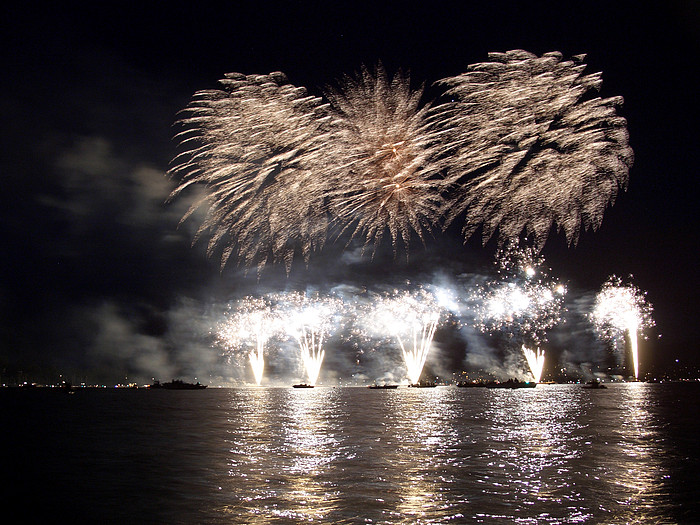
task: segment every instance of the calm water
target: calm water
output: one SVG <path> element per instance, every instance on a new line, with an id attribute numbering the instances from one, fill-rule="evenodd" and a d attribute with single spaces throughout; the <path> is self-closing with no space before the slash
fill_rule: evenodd
<path id="1" fill-rule="evenodd" d="M 24 518 L 59 518 L 81 523 L 293 523 L 308 521 L 336 523 L 692 523 L 700 520 L 699 384 L 617 384 L 605 390 L 588 390 L 576 385 L 539 385 L 536 389 L 516 391 L 446 387 L 427 389 L 369 390 L 365 388 L 257 388 L 169 391 L 86 389 L 71 395 L 48 389 L 0 391 L 4 434 L 10 438 L 2 471 L 12 487 L 5 494 L 4 512 L 19 508 Z"/>

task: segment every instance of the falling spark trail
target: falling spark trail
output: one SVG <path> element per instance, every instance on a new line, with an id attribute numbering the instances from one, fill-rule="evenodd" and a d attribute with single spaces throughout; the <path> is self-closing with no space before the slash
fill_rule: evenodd
<path id="1" fill-rule="evenodd" d="M 174 161 L 170 174 L 183 177 L 170 198 L 176 197 L 192 184 L 202 184 L 206 189 L 206 196 L 194 204 L 182 220 L 186 220 L 200 207 L 207 210 L 206 216 L 195 237 L 195 242 L 208 230 L 211 234 L 207 254 L 212 255 L 216 247 L 223 244 L 221 263 L 222 269 L 233 253 L 246 267 L 257 266 L 260 272 L 268 261 L 284 263 L 288 272 L 296 251 L 300 251 L 307 261 L 312 251 L 321 247 L 325 241 L 327 222 L 324 205 L 325 185 L 323 176 L 330 123 L 328 107 L 320 98 L 309 96 L 304 88 L 290 84 L 284 74 L 277 72 L 263 75 L 228 74 L 220 81 L 224 89 L 196 92 L 179 123 L 185 130 L 178 135 L 183 151 Z"/>
<path id="2" fill-rule="evenodd" d="M 444 166 L 444 150 L 440 130 L 436 127 L 430 105 L 420 106 L 422 90 L 411 90 L 409 78 L 398 73 L 391 80 L 380 63 L 374 73 L 363 67 L 357 78 L 346 76 L 340 88 L 330 89 L 327 95 L 336 118 L 328 151 L 329 209 L 342 231 L 352 230 L 352 237 L 363 238 L 365 247 L 372 243 L 376 249 L 388 231 L 395 253 L 400 240 L 407 251 L 412 234 L 417 234 L 421 240 L 436 226 L 443 213 L 445 182 L 441 172 Z"/>

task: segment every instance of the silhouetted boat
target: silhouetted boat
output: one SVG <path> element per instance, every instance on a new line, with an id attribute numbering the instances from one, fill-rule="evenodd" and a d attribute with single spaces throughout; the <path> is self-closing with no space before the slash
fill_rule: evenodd
<path id="1" fill-rule="evenodd" d="M 299 383 L 301 384 L 297 384 L 293 385 L 293 388 L 314 388 L 314 385 L 310 385 L 305 383 Z"/>
<path id="2" fill-rule="evenodd" d="M 487 383 L 483 381 L 461 381 L 456 384 L 457 387 L 463 387 L 461 388 L 468 387 L 466 388 L 475 387 L 486 387 Z"/>
<path id="3" fill-rule="evenodd" d="M 598 380 L 596 379 L 590 381 L 583 386 L 583 388 L 594 389 L 606 389 L 607 387 L 602 383 Z"/>
<path id="4" fill-rule="evenodd" d="M 407 385 L 410 387 L 417 388 L 429 388 L 436 387 L 436 383 L 430 382 L 419 382 L 417 383 Z"/>
<path id="5" fill-rule="evenodd" d="M 203 389 L 207 388 L 207 385 L 203 385 L 198 382 L 196 383 L 188 383 L 181 380 L 172 380 L 171 382 L 161 383 L 159 381 L 155 381 L 152 385 L 149 385 L 149 388 L 156 389 L 179 390 L 194 390 Z"/>
<path id="6" fill-rule="evenodd" d="M 533 388 L 537 386 L 537 382 L 520 381 L 517 379 L 510 379 L 504 382 L 499 382 L 495 381 L 486 383 L 486 388 L 501 388 L 510 389 L 529 388 Z"/>
<path id="7" fill-rule="evenodd" d="M 394 389 L 398 388 L 398 385 L 390 384 L 379 385 L 375 384 L 376 385 L 369 385 L 368 388 L 371 389 Z"/>

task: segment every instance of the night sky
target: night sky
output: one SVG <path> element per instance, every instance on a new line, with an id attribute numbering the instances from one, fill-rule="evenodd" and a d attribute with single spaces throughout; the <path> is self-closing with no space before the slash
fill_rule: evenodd
<path id="1" fill-rule="evenodd" d="M 257 73 L 283 71 L 292 82 L 319 96 L 342 76 L 382 61 L 388 71 L 407 70 L 415 84 L 425 83 L 429 97 L 433 81 L 464 72 L 469 64 L 487 60 L 487 52 L 523 49 L 539 54 L 560 50 L 566 58 L 585 52 L 588 73 L 603 71 L 602 97 L 624 96 L 620 114 L 626 118 L 635 157 L 628 188 L 606 212 L 601 229 L 582 233 L 577 246 L 568 247 L 563 234 L 551 233 L 543 253 L 553 274 L 568 284 L 573 303 L 593 295 L 610 275 L 633 276 L 632 282 L 647 293 L 657 322 L 642 350 L 642 369 L 698 362 L 698 307 L 697 171 L 698 117 L 697 112 L 700 5 L 695 1 L 668 1 L 645 6 L 638 2 L 584 2 L 564 8 L 560 3 L 486 2 L 425 2 L 419 7 L 374 2 L 345 8 L 331 7 L 335 3 L 272 2 L 193 3 L 186 8 L 165 2 L 162 7 L 127 3 L 44 4 L 16 3 L 3 14 L 0 143 L 2 258 L 0 365 L 4 379 L 22 373 L 48 376 L 63 371 L 98 377 L 201 376 L 216 367 L 216 354 L 206 337 L 207 325 L 229 299 L 268 290 L 378 283 L 389 284 L 487 272 L 495 251 L 493 241 L 483 247 L 478 236 L 464 245 L 457 235 L 439 233 L 424 246 L 414 245 L 408 259 L 379 253 L 374 261 L 359 260 L 336 244 L 314 255 L 308 268 L 297 260 L 289 277 L 280 267 L 267 268 L 261 277 L 231 265 L 220 271 L 218 258 L 206 258 L 206 241 L 190 246 L 197 221 L 177 225 L 191 202 L 184 198 L 165 203 L 175 183 L 164 175 L 177 150 L 173 137 L 176 117 L 197 90 L 213 89 L 226 72 Z M 455 344 L 451 359 L 458 364 L 470 350 Z"/>

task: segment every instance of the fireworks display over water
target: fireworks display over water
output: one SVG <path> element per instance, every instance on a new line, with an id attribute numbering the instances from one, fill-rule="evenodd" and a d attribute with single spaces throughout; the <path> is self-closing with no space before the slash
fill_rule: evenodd
<path id="1" fill-rule="evenodd" d="M 2 166 L 5 184 L 2 226 L 9 243 L 2 297 L 5 342 L 2 353 L 3 380 L 51 380 L 58 373 L 100 381 L 189 379 L 224 385 L 310 382 L 300 340 L 286 328 L 223 334 L 247 303 L 262 301 L 261 312 L 272 318 L 283 315 L 281 295 L 300 292 L 311 302 L 338 294 L 344 305 L 323 338 L 309 337 L 309 357 L 320 340 L 318 385 L 412 382 L 399 341 L 390 331 L 370 337 L 358 302 L 372 303 L 383 294 L 449 291 L 457 304 L 441 308 L 422 371 L 422 381 L 458 380 L 458 376 L 529 379 L 545 354 L 542 381 L 599 375 L 634 377 L 631 329 L 598 328 L 591 316 L 596 294 L 609 275 L 634 275 L 635 285 L 648 292 L 657 327 L 639 330 L 638 378 L 674 376 L 696 369 L 694 242 L 683 225 L 692 224 L 692 149 L 697 140 L 692 115 L 694 32 L 685 31 L 693 18 L 667 7 L 573 6 L 555 10 L 533 5 L 509 9 L 490 4 L 442 8 L 374 5 L 312 8 L 242 3 L 222 9 L 199 5 L 187 10 L 94 6 L 8 17 L 8 77 L 2 86 L 6 112 Z M 552 269 L 549 292 L 558 281 L 566 285 L 558 319 L 548 327 L 524 278 L 509 280 L 489 263 L 500 249 L 525 238 Z M 489 284 L 490 304 L 476 297 Z M 413 338 L 403 338 L 405 352 L 413 351 Z M 492 319 L 479 316 L 489 307 Z"/>

